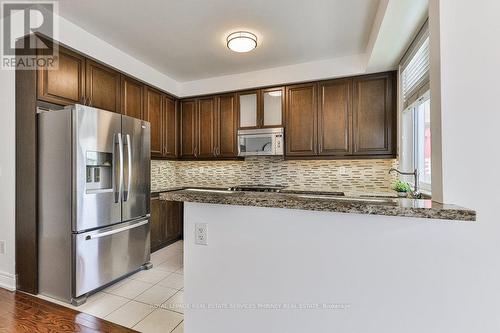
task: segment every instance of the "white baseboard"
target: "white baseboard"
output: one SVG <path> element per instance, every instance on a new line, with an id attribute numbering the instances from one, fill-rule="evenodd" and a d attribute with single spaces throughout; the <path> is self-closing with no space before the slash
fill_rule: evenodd
<path id="1" fill-rule="evenodd" d="M 13 291 L 16 289 L 16 285 L 15 276 L 16 275 L 3 272 L 0 271 L 0 288 L 3 288 L 8 290 Z"/>

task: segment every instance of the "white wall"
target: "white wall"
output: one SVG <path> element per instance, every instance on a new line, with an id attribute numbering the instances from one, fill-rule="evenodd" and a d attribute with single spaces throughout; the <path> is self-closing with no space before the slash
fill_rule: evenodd
<path id="1" fill-rule="evenodd" d="M 135 77 L 175 95 L 181 95 L 179 83 L 166 75 L 141 62 L 104 41 L 89 33 L 64 18 L 59 17 L 59 41 L 89 56 L 99 60 Z"/>
<path id="2" fill-rule="evenodd" d="M 284 209 L 185 203 L 184 253 L 185 304 L 195 307 L 201 304 L 314 304 L 321 303 L 348 304 L 350 308 L 343 310 L 210 310 L 191 308 L 185 310 L 185 333 L 276 332 L 326 332 L 441 333 L 445 332 L 466 333 L 474 332 L 495 333 L 500 330 L 498 315 L 500 310 L 498 281 L 500 276 L 493 266 L 485 267 L 477 262 L 478 249 L 469 245 L 469 237 L 481 227 L 479 222 L 454 222 L 424 219 L 304 211 Z M 208 223 L 208 246 L 194 244 L 194 223 Z M 492 274 L 487 281 L 480 277 L 486 273 Z"/>
<path id="3" fill-rule="evenodd" d="M 181 83 L 182 96 L 191 96 L 219 92 L 238 90 L 257 87 L 323 79 L 354 75 L 364 73 L 366 70 L 365 55 L 355 55 L 320 61 L 291 65 L 238 74 L 217 77 Z"/>
<path id="4" fill-rule="evenodd" d="M 500 178 L 495 175 L 499 168 L 500 156 L 496 153 L 498 140 L 498 125 L 500 121 L 499 107 L 495 97 L 500 93 L 498 78 L 500 74 L 500 22 L 497 15 L 500 11 L 500 2 L 488 0 L 468 1 L 440 0 L 439 14 L 440 34 L 440 73 L 441 89 L 440 93 L 443 179 L 443 201 L 452 201 L 481 208 L 482 216 L 487 219 L 500 216 L 493 203 L 500 203 Z"/>

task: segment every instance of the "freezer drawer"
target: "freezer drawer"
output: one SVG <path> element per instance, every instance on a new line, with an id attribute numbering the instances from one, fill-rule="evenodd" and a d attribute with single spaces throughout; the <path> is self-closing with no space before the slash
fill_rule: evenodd
<path id="1" fill-rule="evenodd" d="M 142 265 L 146 263 L 150 260 L 150 224 L 148 218 L 118 224 L 114 226 L 80 234 L 73 234 L 73 241 L 75 253 L 74 297 L 79 297 L 116 279 L 128 273 L 138 269 Z"/>

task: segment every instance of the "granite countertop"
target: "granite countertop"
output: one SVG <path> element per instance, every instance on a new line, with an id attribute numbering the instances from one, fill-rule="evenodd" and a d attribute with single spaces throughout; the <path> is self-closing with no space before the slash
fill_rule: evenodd
<path id="1" fill-rule="evenodd" d="M 265 192 L 231 192 L 224 188 L 213 188 L 207 189 L 191 187 L 187 188 L 170 188 L 160 192 L 160 199 L 163 200 L 219 204 L 280 208 L 347 213 L 377 215 L 410 217 L 464 221 L 476 221 L 476 211 L 453 205 L 441 204 L 431 200 L 401 199 L 383 195 L 379 196 L 365 193 L 358 196 L 351 194 L 347 196 L 330 196 L 323 192 L 311 191 L 302 192 L 294 190 L 288 190 L 281 193 Z"/>
<path id="2" fill-rule="evenodd" d="M 154 189 L 151 189 L 151 193 L 159 193 L 173 191 L 181 190 L 187 188 L 185 187 L 177 187 L 173 186 L 175 187 L 170 187 Z"/>

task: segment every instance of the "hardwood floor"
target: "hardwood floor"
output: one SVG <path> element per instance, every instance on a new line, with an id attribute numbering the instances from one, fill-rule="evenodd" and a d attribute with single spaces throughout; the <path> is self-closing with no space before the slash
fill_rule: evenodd
<path id="1" fill-rule="evenodd" d="M 0 332 L 71 332 L 136 332 L 131 330 L 84 313 L 79 312 L 38 298 L 21 292 L 10 292 L 4 289 L 0 288 Z"/>

